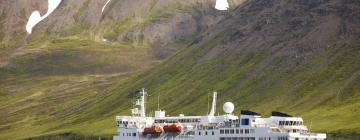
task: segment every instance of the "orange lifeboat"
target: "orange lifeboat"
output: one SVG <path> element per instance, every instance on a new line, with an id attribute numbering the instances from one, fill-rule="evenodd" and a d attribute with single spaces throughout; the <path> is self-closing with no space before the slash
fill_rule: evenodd
<path id="1" fill-rule="evenodd" d="M 160 136 L 160 135 L 162 132 L 161 128 L 159 127 L 161 126 L 155 125 L 157 126 L 153 126 L 148 128 L 144 128 L 143 135 L 145 136 L 149 134 L 153 136 Z"/>
<path id="2" fill-rule="evenodd" d="M 177 124 L 165 125 L 163 128 L 163 130 L 167 133 L 180 133 L 182 131 L 182 127 L 178 122 Z"/>

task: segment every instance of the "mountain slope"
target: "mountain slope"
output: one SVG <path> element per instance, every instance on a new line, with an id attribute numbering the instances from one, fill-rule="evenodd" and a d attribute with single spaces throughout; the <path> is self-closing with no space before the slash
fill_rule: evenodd
<path id="1" fill-rule="evenodd" d="M 208 16 L 202 16 L 203 13 L 210 13 L 215 11 L 207 1 L 176 2 L 172 1 L 150 1 L 153 7 L 146 7 L 148 3 L 131 0 L 124 2 L 129 6 L 124 7 L 122 1 L 113 0 L 108 6 L 103 15 L 98 14 L 105 1 L 75 1 L 63 0 L 59 7 L 47 18 L 35 27 L 31 35 L 26 34 L 25 30 L 26 20 L 33 10 L 39 10 L 43 15 L 46 11 L 47 1 L 1 1 L 0 7 L 1 23 L 1 30 L 3 34 L 0 48 L 0 123 L 1 139 L 21 139 L 40 135 L 69 132 L 74 132 L 86 135 L 92 134 L 97 135 L 114 135 L 114 129 L 110 127 L 94 132 L 85 133 L 92 129 L 79 128 L 88 121 L 98 122 L 107 119 L 107 123 L 102 128 L 107 125 L 112 126 L 112 116 L 100 117 L 96 114 L 81 114 L 83 110 L 96 106 L 95 102 L 100 102 L 112 94 L 111 89 L 135 74 L 143 71 L 167 57 L 192 40 L 192 38 L 183 38 L 188 35 L 194 36 L 212 25 L 225 16 L 221 14 L 208 14 Z M 153 37 L 156 32 L 169 39 L 160 40 Z M 143 11 L 136 10 L 137 4 L 145 6 Z M 97 111 L 107 112 L 97 107 Z M 116 11 L 125 7 L 120 13 Z M 19 9 L 11 9 L 11 7 L 19 7 Z M 139 15 L 133 16 L 137 11 Z"/>
<path id="2" fill-rule="evenodd" d="M 121 84 L 111 92 L 115 93 L 105 100 L 106 104 L 98 103 L 95 108 L 100 107 L 112 112 L 114 106 L 120 106 L 118 112 L 123 113 L 125 108 L 130 105 L 124 97 L 129 97 L 128 93 L 142 87 L 147 87 L 154 95 L 149 100 L 156 100 L 156 93 L 164 97 L 162 104 L 164 109 L 168 110 L 173 116 L 178 113 L 193 114 L 206 114 L 207 93 L 211 90 L 219 91 L 219 102 L 230 100 L 236 103 L 239 108 L 250 109 L 268 114 L 272 110 L 286 111 L 292 114 L 303 116 L 312 126 L 315 131 L 339 132 L 359 132 L 359 123 L 352 121 L 358 119 L 359 79 L 359 47 L 358 18 L 353 14 L 358 10 L 359 6 L 357 2 L 341 1 L 323 1 L 304 3 L 300 1 L 282 2 L 256 1 L 249 1 L 234 11 L 234 15 L 216 26 L 198 38 L 194 45 L 184 48 L 167 61 L 147 72 L 136 77 L 128 82 Z M 149 103 L 150 111 L 157 107 L 155 103 Z M 88 110 L 89 114 L 102 112 Z M 280 10 L 273 8 L 278 6 Z"/>
<path id="3" fill-rule="evenodd" d="M 149 71 L 142 74 L 131 80 L 126 84 L 122 84 L 112 92 L 117 93 L 107 99 L 111 104 L 98 104 L 97 107 L 108 108 L 119 106 L 118 112 L 123 113 L 124 106 L 129 106 L 129 103 L 125 103 L 127 94 L 141 87 L 147 87 L 154 95 L 149 100 L 155 101 L 158 93 L 164 98 L 161 104 L 172 116 L 178 113 L 193 114 L 207 114 L 207 93 L 216 89 L 219 93 L 219 103 L 228 100 L 235 102 L 238 108 L 255 110 L 266 114 L 272 110 L 285 111 L 295 115 L 303 116 L 315 131 L 340 132 L 359 132 L 359 123 L 354 120 L 359 120 L 359 70 L 360 66 L 359 59 L 359 19 L 355 12 L 359 10 L 359 3 L 355 1 L 266 1 L 259 0 L 257 1 L 248 1 L 234 11 L 232 16 L 221 22 L 215 27 L 204 33 L 191 45 L 182 49 L 167 61 Z M 156 103 L 148 103 L 150 110 L 156 109 Z"/>
<path id="4" fill-rule="evenodd" d="M 130 8 L 128 15 L 116 10 L 124 10 L 119 2 L 113 1 L 105 12 L 106 16 L 100 19 L 103 23 L 89 24 L 73 24 L 66 30 L 56 30 L 63 28 L 37 29 L 37 33 L 28 38 L 24 55 L 15 49 L 9 49 L 16 54 L 1 70 L 0 110 L 1 114 L 0 138 L 11 139 L 27 138 L 42 135 L 53 135 L 70 132 L 86 136 L 95 135 L 107 136 L 115 134 L 114 115 L 129 114 L 130 103 L 133 92 L 142 87 L 147 88 L 152 95 L 147 105 L 149 113 L 156 108 L 157 95 L 161 95 L 161 107 L 173 115 L 180 113 L 195 115 L 206 115 L 208 93 L 214 90 L 218 91 L 219 104 L 229 100 L 236 104 L 236 110 L 251 109 L 266 114 L 273 110 L 283 111 L 304 117 L 311 129 L 318 131 L 349 133 L 360 133 L 359 117 L 360 65 L 359 18 L 360 2 L 348 0 L 296 0 L 286 1 L 250 0 L 228 12 L 211 11 L 211 5 L 190 1 L 190 9 L 186 7 L 187 2 L 153 1 L 154 7 L 169 7 L 170 10 L 158 12 L 152 9 L 155 14 L 142 15 L 139 11 Z M 141 5 L 141 1 L 127 1 L 129 5 Z M 149 8 L 149 3 L 144 3 L 142 10 Z M 182 19 L 185 25 L 176 21 Z M 103 37 L 110 42 L 102 42 Z M 153 34 L 158 34 L 159 41 Z M 155 64 L 160 59 L 166 60 Z M 44 26 L 50 23 L 44 21 Z M 122 61 L 128 58 L 132 61 Z M 181 37 L 174 37 L 179 33 Z"/>

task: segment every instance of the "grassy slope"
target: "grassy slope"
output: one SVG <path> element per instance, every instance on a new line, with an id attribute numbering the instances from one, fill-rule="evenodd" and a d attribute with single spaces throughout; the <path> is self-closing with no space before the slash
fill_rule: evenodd
<path id="1" fill-rule="evenodd" d="M 39 34 L 34 36 L 28 41 L 29 43 L 26 48 L 19 48 L 17 56 L 12 57 L 7 67 L 2 69 L 0 74 L 1 80 L 0 90 L 1 118 L 1 137 L 7 139 L 26 137 L 46 133 L 73 121 L 76 116 L 71 116 L 68 114 L 74 114 L 107 96 L 106 91 L 114 83 L 122 80 L 136 72 L 146 68 L 155 61 L 149 53 L 149 48 L 142 46 L 132 46 L 128 44 L 116 43 L 97 42 L 90 40 L 87 36 L 77 35 L 64 37 L 58 36 Z"/>

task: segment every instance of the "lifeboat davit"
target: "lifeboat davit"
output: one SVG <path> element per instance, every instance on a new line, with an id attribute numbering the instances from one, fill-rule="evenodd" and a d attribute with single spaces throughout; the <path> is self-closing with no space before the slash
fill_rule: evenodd
<path id="1" fill-rule="evenodd" d="M 160 126 L 156 125 L 157 126 L 153 126 L 148 128 L 144 128 L 143 135 L 145 136 L 149 134 L 153 136 L 160 136 L 160 135 L 162 132 L 162 130 Z"/>
<path id="2" fill-rule="evenodd" d="M 180 133 L 182 131 L 182 127 L 178 122 L 177 124 L 165 125 L 163 128 L 166 133 Z"/>

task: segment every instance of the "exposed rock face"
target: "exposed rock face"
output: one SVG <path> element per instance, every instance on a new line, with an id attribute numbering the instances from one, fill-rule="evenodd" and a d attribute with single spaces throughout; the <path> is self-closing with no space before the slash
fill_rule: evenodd
<path id="1" fill-rule="evenodd" d="M 158 1 L 125 0 L 121 2 L 114 2 L 110 3 L 109 8 L 105 10 L 103 17 L 103 23 L 111 22 L 115 20 L 121 21 L 130 18 L 132 23 L 136 25 L 135 28 L 130 28 L 125 32 L 114 33 L 115 37 L 108 39 L 113 41 L 117 40 L 119 41 L 138 40 L 140 37 L 145 42 L 152 46 L 155 57 L 160 59 L 165 58 L 173 52 L 178 49 L 179 44 L 183 44 L 190 43 L 196 35 L 206 30 L 214 24 L 218 22 L 226 16 L 214 9 L 214 2 L 195 0 L 188 2 L 178 2 L 162 0 Z"/>
<path id="2" fill-rule="evenodd" d="M 3 0 L 1 1 L 0 2 L 0 29 L 4 34 L 1 36 L 0 34 L 0 40 L 5 39 L 9 39 L 20 36 L 25 36 L 25 26 L 27 22 L 27 20 L 33 11 L 37 10 L 43 15 L 46 13 L 48 4 L 46 0 L 18 0 L 14 1 L 10 0 Z"/>
<path id="3" fill-rule="evenodd" d="M 210 27 L 226 16 L 214 9 L 215 1 L 208 1 L 198 0 L 184 1 L 150 0 L 146 1 L 138 0 L 111 1 L 105 0 L 79 0 L 75 1 L 67 0 L 63 0 L 59 7 L 47 18 L 43 20 L 33 29 L 35 33 L 41 33 L 60 34 L 68 35 L 69 29 L 74 26 L 78 26 L 81 28 L 78 32 L 89 30 L 98 37 L 103 37 L 110 41 L 115 41 L 138 42 L 144 43 L 153 48 L 154 56 L 160 59 L 165 58 L 173 52 L 178 49 L 179 44 L 185 44 L 191 42 L 193 37 Z M 19 38 L 26 36 L 25 29 L 26 22 L 33 10 L 40 10 L 40 14 L 43 15 L 47 12 L 47 1 L 24 0 L 15 2 L 7 1 L 2 1 L 1 14 L 5 22 L 2 29 L 8 38 L 16 36 Z M 14 9 L 8 10 L 7 7 L 12 7 L 20 5 L 20 9 Z M 21 9 L 25 9 L 26 12 L 21 12 Z M 122 29 L 116 30 L 120 25 Z M 107 34 L 112 34 L 109 38 Z M 7 13 L 4 11 L 10 11 Z M 125 22 L 130 21 L 130 23 Z"/>

